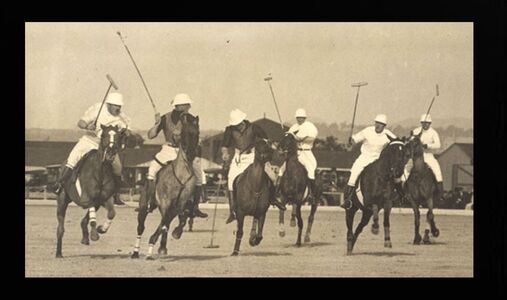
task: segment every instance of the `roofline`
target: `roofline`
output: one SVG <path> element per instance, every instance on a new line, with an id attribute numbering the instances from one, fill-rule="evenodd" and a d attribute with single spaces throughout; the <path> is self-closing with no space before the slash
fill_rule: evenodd
<path id="1" fill-rule="evenodd" d="M 459 146 L 459 144 L 466 145 L 472 145 L 473 147 L 473 143 L 454 143 L 452 144 L 446 149 L 440 153 L 435 155 L 436 157 L 437 155 L 437 158 L 441 156 L 445 153 L 451 148 L 456 145 L 457 146 Z M 461 150 L 468 156 L 472 159 L 473 158 L 469 156 L 466 152 L 466 151 Z"/>

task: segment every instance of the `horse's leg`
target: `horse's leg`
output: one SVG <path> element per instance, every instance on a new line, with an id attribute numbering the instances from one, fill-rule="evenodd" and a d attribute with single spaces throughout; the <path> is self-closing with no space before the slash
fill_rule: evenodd
<path id="1" fill-rule="evenodd" d="M 136 259 L 134 258 L 139 258 L 140 244 L 142 235 L 145 229 L 145 221 L 148 214 L 148 202 L 146 196 L 146 191 L 141 191 L 142 194 L 140 200 L 139 205 L 139 209 L 137 218 L 138 222 L 137 231 L 137 235 L 136 239 L 135 244 L 131 258 Z"/>
<path id="2" fill-rule="evenodd" d="M 296 209 L 297 205 L 294 203 L 293 205 L 292 203 L 292 208 L 290 224 L 291 227 L 295 227 L 296 225 Z"/>
<path id="3" fill-rule="evenodd" d="M 90 244 L 89 237 L 88 225 L 89 221 L 89 211 L 87 211 L 85 215 L 81 221 L 82 234 L 82 238 L 81 243 L 85 245 L 89 245 Z"/>
<path id="4" fill-rule="evenodd" d="M 384 220 L 383 224 L 384 228 L 384 247 L 391 248 L 392 248 L 392 245 L 390 237 L 390 214 L 392 207 L 392 202 L 388 200 L 388 201 L 385 202 L 384 207 Z"/>
<path id="5" fill-rule="evenodd" d="M 63 191 L 58 195 L 57 200 L 57 218 L 58 222 L 57 231 L 57 241 L 56 258 L 61 258 L 63 257 L 62 252 L 62 243 L 64 232 L 64 226 L 66 211 L 68 204 L 67 197 L 65 191 Z"/>
<path id="6" fill-rule="evenodd" d="M 298 234 L 296 244 L 297 248 L 301 246 L 301 239 L 303 227 L 303 220 L 301 214 L 301 207 L 302 203 L 301 202 L 297 204 L 296 214 L 298 227 Z"/>
<path id="7" fill-rule="evenodd" d="M 368 209 L 364 209 L 362 212 L 362 217 L 360 222 L 357 226 L 354 232 L 352 243 L 352 249 L 358 237 L 359 236 L 363 229 L 368 223 L 373 213 L 372 211 Z"/>
<path id="8" fill-rule="evenodd" d="M 419 206 L 413 198 L 409 196 L 409 200 L 412 206 L 414 213 L 414 237 L 413 244 L 418 246 L 421 242 L 422 238 L 419 232 L 420 222 L 420 213 Z"/>
<path id="9" fill-rule="evenodd" d="M 257 234 L 258 218 L 257 219 L 254 215 L 253 219 L 252 226 L 250 234 L 249 242 L 250 246 L 256 246 L 255 243 L 256 238 Z"/>
<path id="10" fill-rule="evenodd" d="M 107 218 L 103 225 L 99 225 L 97 228 L 98 233 L 103 234 L 105 234 L 108 230 L 111 225 L 114 218 L 116 214 L 114 206 L 114 199 L 115 198 L 111 197 L 103 204 L 107 211 Z"/>
<path id="11" fill-rule="evenodd" d="M 379 209 L 377 204 L 373 204 L 372 206 L 373 218 L 373 223 L 371 229 L 372 234 L 377 235 L 378 235 L 379 231 Z"/>
<path id="12" fill-rule="evenodd" d="M 179 223 L 177 227 L 176 226 L 172 233 L 172 237 L 175 239 L 177 239 L 181 238 L 182 233 L 188 217 L 187 216 L 185 213 L 183 213 L 178 216 L 179 218 Z"/>
<path id="13" fill-rule="evenodd" d="M 161 215 L 161 220 L 158 227 L 152 235 L 149 240 L 149 246 L 148 253 L 146 257 L 147 260 L 154 260 L 153 255 L 153 250 L 154 246 L 157 242 L 159 237 L 163 232 L 167 232 L 168 230 L 167 226 L 165 224 L 167 223 L 166 216 L 168 213 L 167 211 L 168 209 L 164 207 L 160 207 Z"/>
<path id="14" fill-rule="evenodd" d="M 346 211 L 346 216 L 347 236 L 347 255 L 351 255 L 353 249 L 354 243 L 353 226 L 353 222 L 355 214 L 358 208 L 354 206 L 347 210 Z"/>
<path id="15" fill-rule="evenodd" d="M 243 236 L 244 214 L 243 216 L 242 214 L 236 216 L 237 218 L 237 226 L 236 239 L 233 252 L 233 253 L 230 255 L 235 256 L 239 255 L 241 240 Z"/>
<path id="16" fill-rule="evenodd" d="M 430 226 L 431 233 L 434 237 L 438 237 L 439 235 L 439 229 L 436 227 L 435 220 L 433 212 L 433 198 L 429 198 L 427 203 L 428 207 L 427 219 Z"/>
<path id="17" fill-rule="evenodd" d="M 318 202 L 316 199 L 313 204 L 312 202 L 310 214 L 308 218 L 308 223 L 306 232 L 304 242 L 307 243 L 311 241 L 310 237 L 311 233 L 311 231 L 314 219 L 314 216 L 318 206 Z"/>
<path id="18" fill-rule="evenodd" d="M 285 211 L 279 210 L 279 235 L 280 237 L 284 237 L 285 236 L 284 221 L 284 215 Z M 282 199 L 284 199 L 284 201 L 282 202 L 286 203 L 283 195 L 282 194 Z"/>
<path id="19" fill-rule="evenodd" d="M 255 245 L 259 245 L 263 238 L 263 228 L 265 220 L 265 218 L 266 214 L 265 214 L 259 217 L 257 232 L 257 233 L 255 241 Z"/>
<path id="20" fill-rule="evenodd" d="M 96 205 L 89 208 L 89 212 L 90 230 L 90 238 L 92 241 L 96 241 L 99 240 L 100 237 L 98 232 L 97 229 L 96 212 L 99 210 L 100 206 L 101 205 Z"/>
<path id="21" fill-rule="evenodd" d="M 160 245 L 158 250 L 158 254 L 161 255 L 167 255 L 167 241 L 169 226 L 172 221 L 176 216 L 176 212 L 170 211 L 169 211 L 167 215 L 166 220 L 164 224 L 167 229 L 162 228 L 162 232 Z"/>

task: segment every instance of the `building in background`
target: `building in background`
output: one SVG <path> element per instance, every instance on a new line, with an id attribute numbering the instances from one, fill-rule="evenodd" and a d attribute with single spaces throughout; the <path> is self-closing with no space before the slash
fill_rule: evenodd
<path id="1" fill-rule="evenodd" d="M 442 171 L 444 190 L 448 191 L 452 191 L 457 188 L 461 188 L 467 192 L 473 192 L 473 143 L 454 143 L 445 150 L 436 156 Z"/>

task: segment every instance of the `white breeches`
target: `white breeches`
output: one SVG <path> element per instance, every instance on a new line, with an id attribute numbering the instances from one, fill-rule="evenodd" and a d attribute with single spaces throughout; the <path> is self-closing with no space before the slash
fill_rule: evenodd
<path id="1" fill-rule="evenodd" d="M 164 144 L 161 150 L 154 156 L 158 161 L 164 164 L 166 164 L 176 159 L 179 149 L 179 148 L 172 147 L 168 145 Z M 150 180 L 155 180 L 156 176 L 158 172 L 162 167 L 155 159 L 150 162 L 147 178 Z M 203 178 L 202 171 L 197 169 L 194 164 L 194 173 L 196 177 L 197 181 L 196 180 L 196 185 L 202 185 Z"/>
<path id="2" fill-rule="evenodd" d="M 94 142 L 85 136 L 78 141 L 71 151 L 67 160 L 66 166 L 73 170 L 78 163 L 89 151 L 98 149 L 98 144 Z M 121 176 L 121 172 L 122 166 L 118 154 L 114 158 L 112 165 L 113 173 L 117 176 Z"/>
<path id="3" fill-rule="evenodd" d="M 304 166 L 307 171 L 307 176 L 309 179 L 314 180 L 315 178 L 315 173 L 317 166 L 317 162 L 313 153 L 311 150 L 298 150 L 298 161 Z M 286 165 L 285 167 L 285 162 L 284 162 L 280 169 L 279 174 L 279 176 L 282 176 L 285 171 Z"/>
<path id="4" fill-rule="evenodd" d="M 367 165 L 368 165 L 378 159 L 378 156 L 367 155 L 361 154 L 355 161 L 351 169 L 351 173 L 348 181 L 348 185 L 351 186 L 355 186 L 358 177 Z"/>
<path id="5" fill-rule="evenodd" d="M 424 153 L 423 157 L 425 162 L 429 167 L 435 176 L 437 182 L 441 182 L 444 180 L 443 179 L 439 163 L 437 161 L 432 153 Z M 402 176 L 402 180 L 403 182 L 407 180 L 411 170 L 413 166 L 413 162 L 411 158 L 406 165 L 404 171 L 404 176 Z"/>
<path id="6" fill-rule="evenodd" d="M 176 159 L 179 149 L 179 148 L 172 147 L 166 144 L 164 144 L 161 149 L 155 156 L 155 157 L 160 163 L 165 164 Z M 149 166 L 147 178 L 150 180 L 154 180 L 155 179 L 158 172 L 162 167 L 155 159 L 151 161 Z"/>
<path id="7" fill-rule="evenodd" d="M 233 191 L 233 183 L 235 178 L 239 175 L 244 172 L 247 167 L 254 162 L 255 154 L 252 150 L 252 153 L 248 154 L 239 154 L 239 152 L 236 152 L 233 158 L 229 169 L 227 182 L 229 191 Z M 264 169 L 265 172 L 271 180 L 275 183 L 277 176 L 271 167 L 271 163 L 267 162 Z"/>

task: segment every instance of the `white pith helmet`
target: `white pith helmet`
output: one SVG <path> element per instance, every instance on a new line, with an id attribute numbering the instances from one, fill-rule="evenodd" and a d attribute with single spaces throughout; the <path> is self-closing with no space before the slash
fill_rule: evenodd
<path id="1" fill-rule="evenodd" d="M 235 109 L 230 112 L 230 118 L 229 123 L 230 125 L 235 126 L 241 123 L 245 119 L 247 115 L 245 113 L 238 109 Z"/>
<path id="2" fill-rule="evenodd" d="M 173 106 L 187 104 L 192 104 L 192 101 L 188 94 L 182 93 L 180 93 L 175 96 L 172 102 Z"/>
<path id="3" fill-rule="evenodd" d="M 380 123 L 385 124 L 383 125 L 387 125 L 387 118 L 385 114 L 380 114 L 378 115 L 377 115 L 374 121 Z"/>
<path id="4" fill-rule="evenodd" d="M 422 114 L 421 117 L 420 122 L 426 122 L 430 123 L 432 122 L 431 117 L 429 114 Z"/>
<path id="5" fill-rule="evenodd" d="M 301 117 L 307 118 L 305 117 L 307 117 L 306 112 L 303 108 L 300 108 L 296 110 L 295 116 L 296 118 Z"/>
<path id="6" fill-rule="evenodd" d="M 106 99 L 106 103 L 115 105 L 122 106 L 124 105 L 123 98 L 122 94 L 115 92 L 113 92 L 108 94 Z"/>

